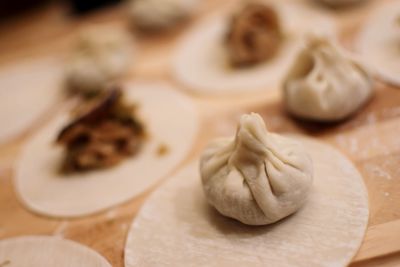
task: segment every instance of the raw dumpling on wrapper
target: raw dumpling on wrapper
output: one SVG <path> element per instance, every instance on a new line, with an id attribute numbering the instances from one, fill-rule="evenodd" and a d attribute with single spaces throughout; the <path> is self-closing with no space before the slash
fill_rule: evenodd
<path id="1" fill-rule="evenodd" d="M 199 2 L 198 0 L 131 0 L 129 3 L 129 10 L 134 26 L 142 30 L 148 30 L 152 31 L 157 30 L 164 30 L 174 26 L 191 15 Z"/>
<path id="2" fill-rule="evenodd" d="M 274 89 L 278 87 L 295 56 L 301 47 L 303 35 L 322 32 L 333 37 L 336 33 L 336 24 L 331 16 L 300 5 L 294 2 L 278 1 L 243 1 L 243 3 L 229 6 L 216 15 L 212 15 L 201 22 L 191 31 L 186 35 L 178 45 L 172 64 L 174 75 L 177 80 L 186 86 L 183 87 L 196 93 L 221 95 L 222 94 L 240 94 Z"/>
<path id="3" fill-rule="evenodd" d="M 230 65 L 234 68 L 241 68 L 256 65 L 272 58 L 276 56 L 284 40 L 284 36 L 279 16 L 273 7 L 262 3 L 250 2 L 233 15 L 224 40 L 228 60 Z"/>
<path id="4" fill-rule="evenodd" d="M 252 266 L 257 267 L 273 266 L 288 267 L 301 267 L 320 266 L 339 267 L 348 266 L 354 257 L 362 242 L 368 223 L 368 196 L 362 177 L 350 160 L 332 147 L 314 139 L 300 136 L 292 136 L 293 140 L 268 132 L 261 118 L 255 114 L 242 116 L 235 139 L 230 138 L 217 141 L 207 148 L 201 160 L 200 173 L 197 159 L 189 164 L 171 177 L 152 194 L 146 201 L 132 223 L 126 240 L 124 253 L 126 267 L 153 266 L 189 266 L 232 267 Z M 256 227 L 243 224 L 260 225 L 270 223 L 289 215 L 293 214 L 275 224 Z M 211 203 L 221 213 L 240 221 L 235 221 L 219 214 L 207 202 Z"/>
<path id="5" fill-rule="evenodd" d="M 81 32 L 78 38 L 67 62 L 66 71 L 66 81 L 70 90 L 85 94 L 91 94 L 97 91 L 102 90 L 108 87 L 109 83 L 114 81 L 122 76 L 126 73 L 131 62 L 132 44 L 129 34 L 117 28 L 109 26 L 93 26 Z"/>
<path id="6" fill-rule="evenodd" d="M 305 203 L 312 184 L 313 176 L 312 160 L 300 144 L 286 137 L 268 132 L 262 118 L 257 114 L 252 113 L 251 115 L 242 115 L 235 138 L 220 139 L 209 145 L 204 152 L 201 159 L 200 169 L 204 192 L 209 203 L 225 216 L 231 217 L 250 225 L 263 225 L 273 223 L 297 211 Z"/>
<path id="7" fill-rule="evenodd" d="M 284 81 L 283 86 L 284 100 L 289 111 L 294 115 L 302 118 L 323 121 L 332 121 L 344 119 L 360 108 L 371 97 L 373 90 L 373 82 L 367 70 L 359 63 L 349 57 L 337 46 L 333 43 L 321 37 L 313 37 L 308 40 L 306 47 L 301 51 Z"/>

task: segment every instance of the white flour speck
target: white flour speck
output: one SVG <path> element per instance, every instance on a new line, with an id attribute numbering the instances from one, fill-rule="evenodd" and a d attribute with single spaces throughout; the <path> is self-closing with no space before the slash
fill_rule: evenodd
<path id="1" fill-rule="evenodd" d="M 388 180 L 391 180 L 392 178 L 392 176 L 388 173 L 378 166 L 376 165 L 370 164 L 365 167 L 365 168 L 368 172 L 372 173 L 373 176 L 379 178 L 384 178 Z"/>
<path id="2" fill-rule="evenodd" d="M 388 192 L 385 192 L 384 194 L 386 197 L 390 195 Z"/>

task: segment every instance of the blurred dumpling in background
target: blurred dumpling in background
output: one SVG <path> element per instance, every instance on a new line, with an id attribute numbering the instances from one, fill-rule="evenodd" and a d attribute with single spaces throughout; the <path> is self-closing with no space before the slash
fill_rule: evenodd
<path id="1" fill-rule="evenodd" d="M 315 37 L 311 37 L 308 42 L 305 48 L 301 51 L 284 81 L 283 85 L 284 99 L 287 109 L 294 115 L 302 118 L 323 121 L 332 121 L 344 119 L 360 108 L 371 97 L 373 88 L 373 82 L 367 70 L 359 63 L 349 57 L 336 45 L 332 42 L 324 38 Z"/>
<path id="2" fill-rule="evenodd" d="M 163 30 L 170 28 L 187 18 L 193 13 L 198 4 L 199 0 L 131 0 L 129 3 L 129 12 L 133 25 L 140 30 L 154 31 Z"/>
<path id="3" fill-rule="evenodd" d="M 216 140 L 207 147 L 201 158 L 200 170 L 204 193 L 209 203 L 213 206 L 222 214 L 250 225 L 261 225 L 273 223 L 297 211 L 305 203 L 313 181 L 313 167 L 311 158 L 300 144 L 292 139 L 268 132 L 262 118 L 257 114 L 253 113 L 241 117 L 235 137 Z"/>
<path id="4" fill-rule="evenodd" d="M 395 86 L 400 87 L 400 1 L 392 1 L 373 11 L 372 15 L 366 22 L 357 40 L 357 50 L 363 58 L 381 79 Z"/>
<path id="5" fill-rule="evenodd" d="M 66 79 L 68 87 L 73 91 L 85 94 L 92 94 L 107 87 L 109 83 L 123 76 L 127 72 L 131 62 L 132 46 L 132 41 L 129 34 L 118 28 L 107 26 L 93 26 L 82 31 L 77 39 L 75 44 L 68 59 L 66 67 Z"/>
<path id="6" fill-rule="evenodd" d="M 327 35 L 336 35 L 336 23 L 330 15 L 323 12 L 319 12 L 295 3 L 283 1 L 258 1 L 254 2 L 244 1 L 225 7 L 222 12 L 207 18 L 185 36 L 176 49 L 176 53 L 173 62 L 173 68 L 176 79 L 184 84 L 186 88 L 197 93 L 218 94 L 227 94 L 257 92 L 278 88 L 291 63 L 302 45 L 302 36 L 306 34 L 323 32 Z"/>

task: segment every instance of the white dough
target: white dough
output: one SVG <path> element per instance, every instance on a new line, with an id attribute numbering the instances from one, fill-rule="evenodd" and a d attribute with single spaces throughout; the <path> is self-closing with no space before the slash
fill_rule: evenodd
<path id="1" fill-rule="evenodd" d="M 9 267 L 78 267 L 112 267 L 103 257 L 93 250 L 78 243 L 56 237 L 44 236 L 22 236 L 24 237 L 19 237 L 2 240 L 0 242 L 0 266 Z"/>
<path id="2" fill-rule="evenodd" d="M 218 94 L 244 93 L 253 91 L 276 89 L 301 45 L 301 36 L 308 33 L 318 33 L 323 32 L 328 35 L 335 35 L 335 22 L 326 14 L 320 14 L 299 5 L 275 2 L 271 4 L 275 7 L 281 22 L 285 39 L 278 53 L 269 60 L 254 66 L 246 68 L 234 69 L 229 66 L 227 55 L 223 43 L 229 20 L 229 14 L 213 16 L 200 23 L 193 31 L 188 33 L 178 45 L 172 64 L 175 78 L 182 83 L 189 89 L 197 93 Z"/>
<path id="3" fill-rule="evenodd" d="M 138 117 L 144 124 L 148 137 L 137 155 L 127 159 L 117 166 L 108 169 L 91 171 L 84 174 L 79 173 L 62 177 L 58 172 L 63 156 L 63 148 L 54 144 L 56 136 L 69 119 L 68 112 L 61 114 L 48 125 L 38 132 L 26 146 L 17 167 L 15 178 L 16 191 L 25 206 L 35 212 L 49 216 L 64 217 L 71 217 L 82 216 L 98 212 L 131 199 L 148 189 L 172 170 L 188 153 L 196 136 L 198 121 L 197 114 L 191 101 L 164 83 L 137 83 L 133 86 L 129 85 L 125 86 L 125 97 L 128 102 L 138 103 Z M 165 155 L 158 155 L 159 146 L 166 146 L 168 151 Z"/>
<path id="4" fill-rule="evenodd" d="M 131 62 L 132 44 L 128 33 L 118 28 L 104 25 L 94 25 L 81 32 L 77 39 L 74 47 L 66 64 L 66 80 L 71 89 L 77 91 L 87 93 L 104 89 L 112 82 L 119 78 L 126 73 Z"/>
<path id="5" fill-rule="evenodd" d="M 285 79 L 283 85 L 284 100 L 287 108 L 294 115 L 302 118 L 323 121 L 333 121 L 343 119 L 351 115 L 369 100 L 373 91 L 373 81 L 369 73 L 362 64 L 352 59 L 337 45 L 333 42 L 321 37 L 313 37 L 308 39 L 308 43 L 299 54 L 292 67 Z"/>
<path id="6" fill-rule="evenodd" d="M 368 198 L 362 178 L 350 161 L 333 148 L 311 139 L 299 137 L 297 140 L 301 142 L 310 154 L 314 165 L 314 183 L 308 200 L 302 209 L 291 216 L 273 225 L 261 226 L 248 226 L 221 215 L 208 204 L 202 191 L 197 161 L 184 169 L 158 189 L 146 202 L 132 224 L 128 237 L 125 250 L 125 267 L 161 267 L 165 266 L 184 267 L 206 266 L 211 267 L 240 267 L 244 266 L 261 267 L 269 266 L 278 267 L 318 267 L 322 266 L 343 267 L 349 263 L 361 244 L 368 221 Z"/>
<path id="7" fill-rule="evenodd" d="M 130 0 L 129 7 L 130 15 L 135 25 L 142 29 L 155 30 L 161 30 L 169 28 L 175 26 L 179 22 L 191 15 L 198 4 L 199 0 Z"/>
<path id="8" fill-rule="evenodd" d="M 372 16 L 367 20 L 364 27 L 358 37 L 356 48 L 363 58 L 377 74 L 382 79 L 400 88 L 400 2 L 396 1 L 392 1 L 373 11 Z"/>
<path id="9" fill-rule="evenodd" d="M 220 138 L 210 143 L 203 152 L 200 163 L 200 170 L 204 192 L 208 202 L 224 215 L 233 218 L 250 225 L 263 225 L 273 223 L 295 212 L 303 206 L 311 188 L 313 173 L 312 161 L 300 143 L 286 137 L 268 132 L 264 122 L 260 115 L 254 113 L 242 115 L 236 134 L 234 138 Z"/>
<path id="10" fill-rule="evenodd" d="M 48 58 L 46 59 L 37 59 L 9 66 L 1 67 L 0 73 L 0 143 L 10 140 L 28 128 L 62 98 L 62 66 L 57 60 Z"/>

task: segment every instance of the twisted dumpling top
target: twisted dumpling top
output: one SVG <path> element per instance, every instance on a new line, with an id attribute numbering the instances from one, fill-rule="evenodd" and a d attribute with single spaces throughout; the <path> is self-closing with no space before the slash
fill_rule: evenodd
<path id="1" fill-rule="evenodd" d="M 257 114 L 252 113 L 241 117 L 235 138 L 219 139 L 209 145 L 205 150 L 201 158 L 200 169 L 204 192 L 209 203 L 215 207 L 223 215 L 234 218 L 246 224 L 255 225 L 261 225 L 275 222 L 297 211 L 305 202 L 312 183 L 313 170 L 311 159 L 300 144 L 290 139 L 267 131 L 263 119 Z"/>
<path id="2" fill-rule="evenodd" d="M 324 121 L 340 120 L 352 114 L 369 99 L 372 93 L 373 83 L 368 71 L 361 64 L 350 58 L 334 44 L 326 39 L 314 37 L 309 39 L 306 47 L 300 53 L 284 81 L 283 87 L 284 91 L 284 100 L 289 111 L 295 115 L 303 118 Z"/>

